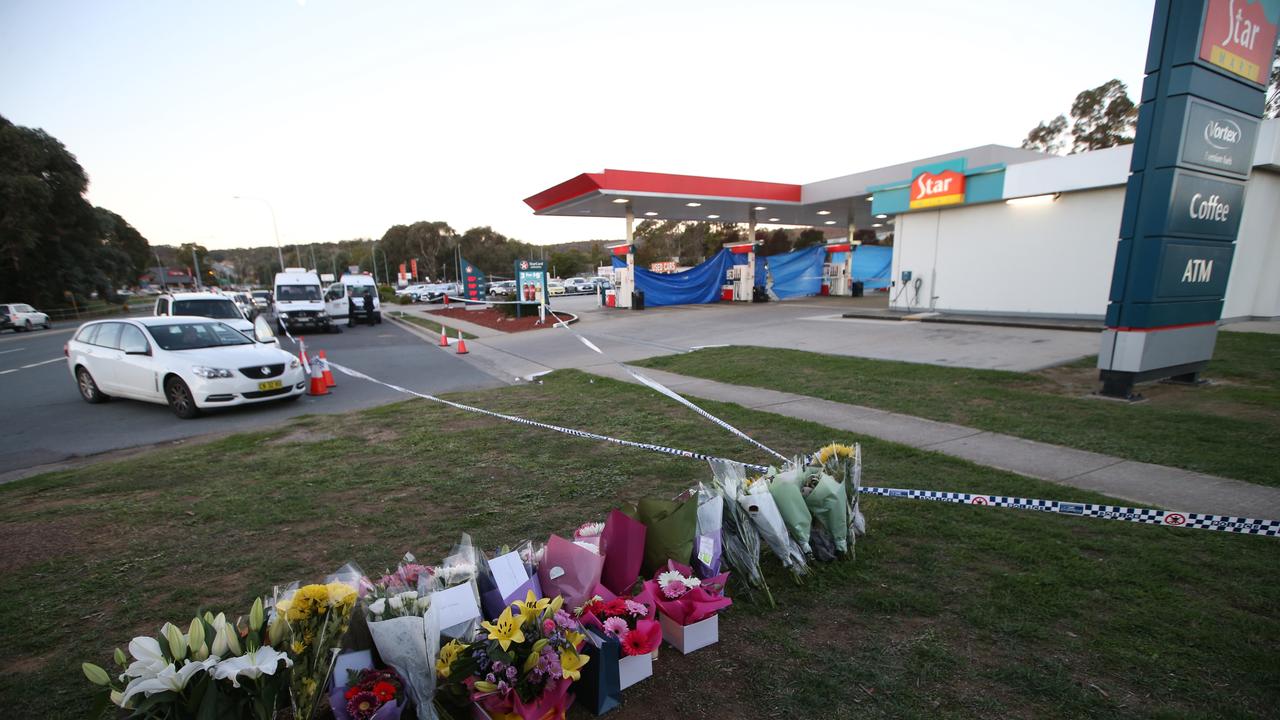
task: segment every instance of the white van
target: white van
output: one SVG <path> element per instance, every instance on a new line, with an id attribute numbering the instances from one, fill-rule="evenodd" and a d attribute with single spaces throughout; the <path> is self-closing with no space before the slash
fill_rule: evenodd
<path id="1" fill-rule="evenodd" d="M 321 283 L 317 275 L 303 268 L 286 268 L 284 272 L 275 274 L 274 287 L 274 295 L 277 320 L 281 328 L 289 331 L 320 330 L 327 332 L 338 331 L 326 310 L 322 296 Z"/>
<path id="2" fill-rule="evenodd" d="M 327 288 L 324 298 L 326 311 L 333 320 L 347 319 L 349 325 L 365 319 L 364 296 L 367 292 L 372 295 L 373 311 L 373 323 L 381 323 L 380 301 L 376 284 L 371 276 L 364 274 L 353 274 L 349 273 L 341 276 L 340 280 Z M 353 305 L 357 316 L 351 317 L 350 312 Z"/>

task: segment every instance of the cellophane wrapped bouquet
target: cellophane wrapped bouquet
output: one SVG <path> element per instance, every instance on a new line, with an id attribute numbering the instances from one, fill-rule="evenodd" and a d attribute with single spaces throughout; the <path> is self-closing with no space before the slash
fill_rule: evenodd
<path id="1" fill-rule="evenodd" d="M 362 669 L 354 671 L 341 683 L 335 678 L 335 688 L 331 696 L 331 708 L 336 720 L 393 720 L 400 717 L 406 701 L 404 681 L 393 669 Z"/>
<path id="2" fill-rule="evenodd" d="M 456 709 L 472 701 L 492 717 L 517 718 L 524 720 L 552 720 L 563 717 L 572 701 L 570 686 L 581 677 L 581 670 L 589 658 L 579 653 L 585 640 L 580 623 L 564 607 L 562 597 L 538 599 L 530 592 L 526 599 L 508 606 L 495 622 L 484 622 L 474 642 L 468 644 L 455 640 L 442 647 L 437 664 L 440 685 L 439 698 Z"/>
<path id="3" fill-rule="evenodd" d="M 306 585 L 293 590 L 277 591 L 270 631 L 273 644 L 282 643 L 293 663 L 291 675 L 291 697 L 296 720 L 310 720 L 321 698 L 343 637 L 347 631 L 358 596 L 357 587 L 350 582 L 336 581 Z"/>
<path id="4" fill-rule="evenodd" d="M 820 449 L 814 459 L 815 463 L 844 487 L 847 506 L 847 528 L 848 552 L 852 555 L 856 538 L 866 534 L 866 522 L 860 507 L 861 475 L 861 449 L 859 444 L 847 445 L 833 443 Z"/>
<path id="5" fill-rule="evenodd" d="M 221 613 L 215 616 L 208 612 L 191 620 L 186 630 L 167 622 L 156 636 L 137 636 L 127 645 L 132 661 L 118 648 L 113 657 L 121 672 L 114 677 L 97 664 L 83 663 L 82 670 L 90 681 L 106 689 L 110 702 L 127 712 L 129 718 L 168 718 L 231 717 L 271 720 L 287 689 L 288 668 L 294 663 L 288 655 L 266 644 L 264 607 L 260 597 L 254 604 L 247 619 L 232 623 Z"/>
<path id="6" fill-rule="evenodd" d="M 368 629 L 381 659 L 397 671 L 405 687 L 405 693 L 413 699 L 419 720 L 433 720 L 436 716 L 434 709 L 435 677 L 434 667 L 440 640 L 438 613 L 431 611 L 431 589 L 435 583 L 435 573 L 431 567 L 418 564 L 412 554 L 406 554 L 396 571 L 385 575 L 374 582 L 365 597 Z"/>

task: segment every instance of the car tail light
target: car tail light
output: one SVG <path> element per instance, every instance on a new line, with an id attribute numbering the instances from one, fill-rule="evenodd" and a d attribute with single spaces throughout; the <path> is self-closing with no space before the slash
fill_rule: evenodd
<path id="1" fill-rule="evenodd" d="M 64 343 L 64 357 L 69 357 L 69 343 Z"/>

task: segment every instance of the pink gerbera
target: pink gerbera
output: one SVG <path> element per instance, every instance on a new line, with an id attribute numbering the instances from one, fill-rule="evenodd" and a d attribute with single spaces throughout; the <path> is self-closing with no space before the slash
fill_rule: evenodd
<path id="1" fill-rule="evenodd" d="M 628 613 L 635 616 L 644 616 L 648 614 L 648 610 L 646 606 L 641 603 L 631 600 L 627 600 L 625 606 Z"/>
<path id="2" fill-rule="evenodd" d="M 610 617 L 603 622 L 604 630 L 609 634 L 616 637 L 620 637 L 626 633 L 629 627 L 627 621 L 620 617 Z"/>

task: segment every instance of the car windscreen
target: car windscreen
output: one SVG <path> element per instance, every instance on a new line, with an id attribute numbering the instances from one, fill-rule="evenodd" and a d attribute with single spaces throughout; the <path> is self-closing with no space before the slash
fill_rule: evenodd
<path id="1" fill-rule="evenodd" d="M 214 347 L 252 344 L 246 336 L 223 323 L 209 322 L 193 322 L 149 326 L 148 330 L 159 347 L 167 351 L 179 351 Z"/>
<path id="2" fill-rule="evenodd" d="M 276 285 L 276 297 L 277 301 L 305 301 L 316 302 L 320 301 L 321 295 L 319 285 Z"/>
<path id="3" fill-rule="evenodd" d="M 233 301 L 226 299 L 201 300 L 175 300 L 172 305 L 172 315 L 182 315 L 206 317 L 217 319 L 243 319 Z"/>

